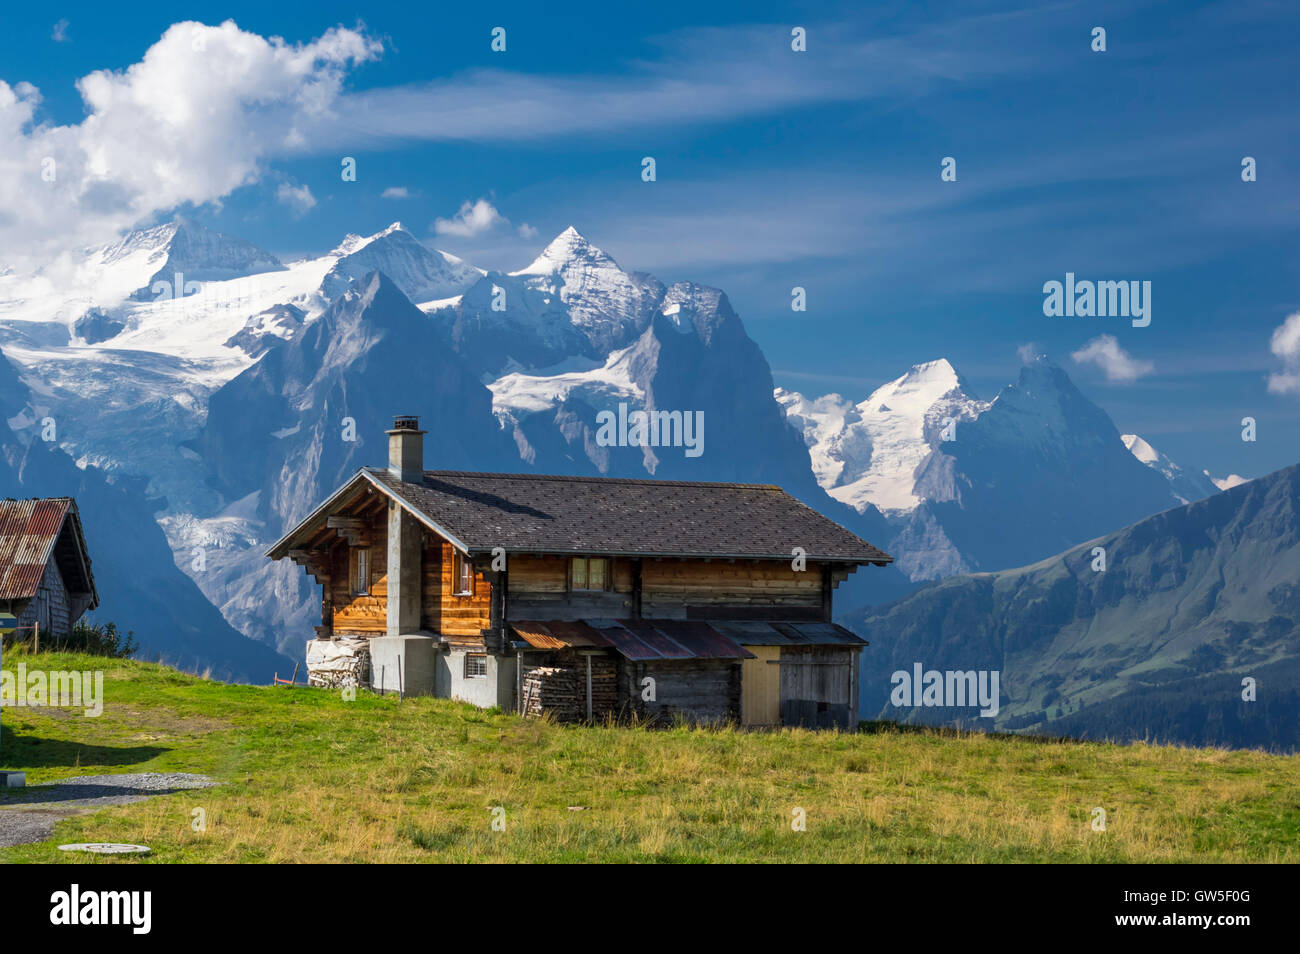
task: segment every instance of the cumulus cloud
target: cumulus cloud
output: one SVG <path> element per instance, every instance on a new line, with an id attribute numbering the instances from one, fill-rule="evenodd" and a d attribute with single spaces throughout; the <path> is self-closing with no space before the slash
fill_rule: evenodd
<path id="1" fill-rule="evenodd" d="M 528 239 L 532 239 L 537 237 L 539 233 L 538 229 L 526 223 L 522 223 L 517 229 L 517 233 L 521 238 Z"/>
<path id="2" fill-rule="evenodd" d="M 468 201 L 463 202 L 457 214 L 452 219 L 437 218 L 434 224 L 434 231 L 439 235 L 449 235 L 464 238 L 471 238 L 490 231 L 499 225 L 509 225 L 508 220 L 500 214 L 496 208 L 483 197 L 472 203 Z"/>
<path id="3" fill-rule="evenodd" d="M 404 186 L 388 187 L 381 193 L 381 198 L 388 199 L 407 199 L 411 197 L 410 190 Z"/>
<path id="4" fill-rule="evenodd" d="M 1091 339 L 1080 349 L 1071 354 L 1071 359 L 1080 364 L 1091 363 L 1097 365 L 1103 372 L 1108 380 L 1113 382 L 1130 383 L 1153 371 L 1155 366 L 1152 362 L 1134 358 L 1121 347 L 1113 335 L 1104 334 Z"/>
<path id="5" fill-rule="evenodd" d="M 217 27 L 188 21 L 171 26 L 138 62 L 123 70 L 99 70 L 77 82 L 88 115 L 78 125 L 52 126 L 37 120 L 40 92 L 28 83 L 0 84 L 0 249 L 0 259 L 45 261 L 70 247 L 109 241 L 125 230 L 183 205 L 215 202 L 241 186 L 258 181 L 270 160 L 301 151 L 307 143 L 303 131 L 334 117 L 348 69 L 379 56 L 383 46 L 360 31 L 338 27 L 307 43 L 295 44 L 246 32 L 229 20 Z"/>
<path id="6" fill-rule="evenodd" d="M 1269 375 L 1268 382 L 1269 393 L 1284 394 L 1300 394 L 1300 311 L 1288 316 L 1282 324 L 1274 330 L 1270 342 L 1270 351 L 1283 362 L 1283 370 Z"/>
<path id="7" fill-rule="evenodd" d="M 301 217 L 316 205 L 316 200 L 307 185 L 295 186 L 288 183 L 281 183 L 277 189 L 276 196 L 278 201 L 289 207 L 295 217 Z"/>

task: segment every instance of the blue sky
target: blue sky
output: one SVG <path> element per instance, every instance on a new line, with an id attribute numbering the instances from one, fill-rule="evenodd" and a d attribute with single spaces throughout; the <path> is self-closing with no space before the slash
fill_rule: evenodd
<path id="1" fill-rule="evenodd" d="M 1286 357 L 1270 352 L 1271 336 L 1300 305 L 1294 64 L 1300 17 L 1292 5 L 1259 3 L 853 5 L 817 4 L 594 4 L 404 5 L 375 3 L 133 5 L 133 9 L 10 9 L 0 45 L 0 80 L 41 90 L 33 123 L 75 126 L 87 115 L 76 81 L 96 70 L 125 71 L 178 20 L 235 21 L 242 31 L 308 45 L 339 24 L 374 41 L 374 53 L 338 69 L 339 88 L 322 117 L 292 116 L 302 141 L 258 152 L 243 183 L 181 206 L 192 217 L 289 257 L 327 250 L 347 232 L 372 232 L 397 219 L 430 243 L 485 267 L 522 268 L 555 233 L 572 224 L 627 267 L 724 288 L 772 365 L 778 384 L 813 394 L 834 390 L 856 399 L 920 361 L 947 356 L 986 399 L 1018 373 L 1017 349 L 1031 342 L 1057 360 L 1114 419 L 1187 466 L 1254 476 L 1300 460 L 1300 394 L 1269 392 L 1268 375 L 1287 372 Z M 1042 284 L 1069 271 L 1083 278 L 1152 281 L 1152 322 L 1139 329 L 1120 319 L 1044 317 Z M 1069 356 L 1103 333 L 1145 371 L 1132 380 L 1109 380 L 1103 368 Z M 435 222 L 482 198 L 501 216 L 490 229 L 435 233 Z M 286 120 L 274 104 L 242 104 L 265 114 L 267 130 Z M 790 29 L 798 24 L 808 32 L 806 54 L 790 50 Z M 790 289 L 807 288 L 808 312 L 791 312 Z M 1259 421 L 1259 441 L 1242 443 L 1240 419 Z M 357 158 L 357 182 L 340 181 L 342 156 Z M 656 157 L 658 181 L 641 181 L 641 157 Z M 944 156 L 957 159 L 957 181 L 939 180 Z M 1245 155 L 1257 159 L 1258 181 L 1240 180 Z M 1089 48 L 1096 25 L 1107 29 L 1106 53 Z M 495 26 L 506 28 L 506 52 L 489 49 Z M 315 204 L 295 209 L 287 200 L 305 187 Z"/>

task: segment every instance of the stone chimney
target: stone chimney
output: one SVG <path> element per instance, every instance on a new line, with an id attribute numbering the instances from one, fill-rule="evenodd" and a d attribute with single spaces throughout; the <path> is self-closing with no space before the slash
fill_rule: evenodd
<path id="1" fill-rule="evenodd" d="M 385 433 L 389 436 L 389 471 L 391 475 L 404 482 L 423 483 L 423 436 L 426 432 L 419 429 L 419 421 L 417 416 L 400 415 L 395 417 L 393 428 Z"/>

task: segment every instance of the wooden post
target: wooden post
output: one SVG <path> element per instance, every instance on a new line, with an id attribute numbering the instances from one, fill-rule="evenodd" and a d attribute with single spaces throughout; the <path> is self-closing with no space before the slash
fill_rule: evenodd
<path id="1" fill-rule="evenodd" d="M 34 624 L 33 649 L 34 654 L 39 653 L 39 619 L 37 619 Z"/>
<path id="2" fill-rule="evenodd" d="M 587 720 L 588 724 L 592 724 L 593 718 L 592 677 L 592 658 L 590 653 L 586 653 L 586 660 L 587 664 L 586 671 L 586 690 Z"/>
<path id="3" fill-rule="evenodd" d="M 632 599 L 631 614 L 633 619 L 642 619 L 643 586 L 642 581 L 642 561 L 639 557 L 632 561 L 633 578 L 632 583 Z"/>

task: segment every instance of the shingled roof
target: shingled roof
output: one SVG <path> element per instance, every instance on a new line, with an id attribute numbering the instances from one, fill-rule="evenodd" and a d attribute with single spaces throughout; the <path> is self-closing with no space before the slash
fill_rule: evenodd
<path id="1" fill-rule="evenodd" d="M 424 471 L 422 483 L 399 480 L 384 468 L 365 468 L 266 553 L 275 559 L 286 556 L 299 532 L 316 524 L 362 480 L 399 502 L 416 518 L 471 556 L 503 547 L 509 552 L 593 554 L 656 557 L 791 559 L 793 547 L 801 547 L 810 561 L 886 565 L 893 558 L 773 485 L 442 471 Z"/>

